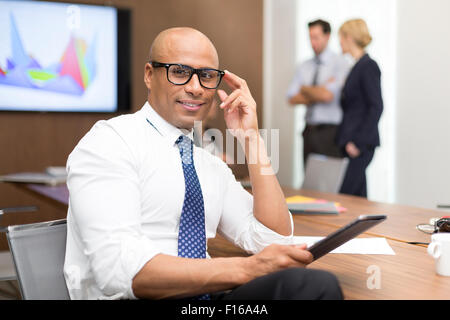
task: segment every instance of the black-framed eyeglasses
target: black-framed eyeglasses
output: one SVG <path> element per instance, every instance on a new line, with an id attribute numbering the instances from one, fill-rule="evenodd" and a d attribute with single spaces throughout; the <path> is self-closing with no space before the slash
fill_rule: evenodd
<path id="1" fill-rule="evenodd" d="M 225 75 L 225 72 L 223 71 L 211 68 L 204 68 L 196 69 L 192 67 L 186 65 L 173 63 L 162 63 L 154 61 L 148 61 L 154 68 L 158 68 L 162 67 L 166 68 L 167 80 L 171 83 L 175 85 L 183 85 L 189 82 L 194 74 L 197 74 L 199 81 L 201 86 L 208 89 L 216 89 L 219 85 L 223 76 Z"/>

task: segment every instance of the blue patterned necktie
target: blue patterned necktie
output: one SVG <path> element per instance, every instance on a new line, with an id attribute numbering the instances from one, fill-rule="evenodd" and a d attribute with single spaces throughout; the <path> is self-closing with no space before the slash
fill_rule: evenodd
<path id="1" fill-rule="evenodd" d="M 182 135 L 175 141 L 179 148 L 185 181 L 185 194 L 180 221 L 178 239 L 178 256 L 190 258 L 206 258 L 206 245 L 205 224 L 204 205 L 201 187 L 198 178 L 194 165 L 193 158 L 193 142 L 187 137 Z M 193 299 L 206 300 L 210 299 L 210 295 L 207 294 L 195 297 Z"/>

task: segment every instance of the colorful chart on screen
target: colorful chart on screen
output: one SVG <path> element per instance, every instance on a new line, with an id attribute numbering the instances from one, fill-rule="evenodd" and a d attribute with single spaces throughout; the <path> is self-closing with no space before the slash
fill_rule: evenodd
<path id="1" fill-rule="evenodd" d="M 114 111 L 117 107 L 117 26 L 116 10 L 110 7 L 30 1 L 0 1 L 0 110 L 75 111 L 86 111 L 107 112 Z"/>

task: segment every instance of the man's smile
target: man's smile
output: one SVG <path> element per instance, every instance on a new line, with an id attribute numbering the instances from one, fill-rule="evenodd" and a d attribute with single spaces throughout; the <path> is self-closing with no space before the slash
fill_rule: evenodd
<path id="1" fill-rule="evenodd" d="M 195 100 L 177 100 L 177 104 L 178 103 L 184 108 L 187 110 L 191 111 L 195 111 L 199 110 L 204 103 L 203 101 Z"/>

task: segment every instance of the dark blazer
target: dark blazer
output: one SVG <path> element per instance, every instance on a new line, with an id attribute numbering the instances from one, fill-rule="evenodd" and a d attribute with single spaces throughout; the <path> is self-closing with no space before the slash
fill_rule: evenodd
<path id="1" fill-rule="evenodd" d="M 362 151 L 368 149 L 372 149 L 380 145 L 380 141 L 378 129 L 378 123 L 383 110 L 383 104 L 381 90 L 381 72 L 376 62 L 370 58 L 367 53 L 354 65 L 347 78 L 341 96 L 341 106 L 343 110 L 343 119 L 338 130 L 337 137 L 337 144 L 343 148 L 351 140 Z"/>

